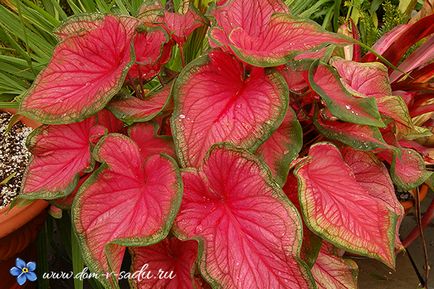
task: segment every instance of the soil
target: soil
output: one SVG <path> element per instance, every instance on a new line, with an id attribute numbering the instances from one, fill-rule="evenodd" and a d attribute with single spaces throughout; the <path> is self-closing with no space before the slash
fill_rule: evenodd
<path id="1" fill-rule="evenodd" d="M 21 183 L 25 169 L 30 159 L 30 153 L 25 146 L 25 142 L 32 129 L 24 125 L 20 122 L 16 123 L 13 127 L 8 130 L 8 126 L 12 116 L 11 114 L 4 112 L 0 112 L 0 209 L 6 206 L 19 194 Z"/>

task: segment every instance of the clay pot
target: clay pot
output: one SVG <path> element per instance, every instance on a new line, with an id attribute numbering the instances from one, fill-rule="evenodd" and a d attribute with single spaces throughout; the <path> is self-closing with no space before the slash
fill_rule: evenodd
<path id="1" fill-rule="evenodd" d="M 15 265 L 16 256 L 26 261 L 36 261 L 34 242 L 46 218 L 46 209 L 49 203 L 40 199 L 23 206 L 16 206 L 12 208 L 8 206 L 0 210 L 0 272 L 1 288 L 7 289 L 24 288 L 34 288 L 35 283 L 31 282 L 26 282 L 23 287 L 18 285 L 15 278 L 9 274 L 9 269 Z M 38 127 L 40 124 L 29 119 L 23 118 L 19 120 L 28 126 L 34 128 Z M 9 109 L 3 109 L 1 110 L 13 113 L 16 111 Z"/>
<path id="2" fill-rule="evenodd" d="M 422 184 L 419 188 L 419 200 L 422 201 L 426 196 L 428 192 L 428 188 L 429 188 L 427 184 Z M 414 200 L 410 200 L 406 201 L 402 201 L 401 203 L 403 206 L 405 210 L 405 212 L 407 212 L 412 208 L 414 207 Z M 412 192 L 413 196 L 417 193 L 413 190 Z"/>

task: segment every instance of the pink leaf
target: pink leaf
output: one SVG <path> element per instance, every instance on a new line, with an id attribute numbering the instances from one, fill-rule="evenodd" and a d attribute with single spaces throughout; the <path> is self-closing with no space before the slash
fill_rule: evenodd
<path id="1" fill-rule="evenodd" d="M 68 196 L 76 186 L 80 175 L 93 170 L 93 163 L 91 159 L 91 148 L 90 139 L 99 137 L 103 132 L 91 129 L 96 125 L 96 119 L 93 117 L 80 122 L 66 125 L 48 126 L 42 126 L 34 130 L 29 137 L 27 145 L 32 154 L 31 160 L 27 168 L 23 180 L 23 184 L 20 196 L 24 198 L 34 199 L 35 198 L 53 199 Z"/>
<path id="2" fill-rule="evenodd" d="M 162 66 L 168 62 L 171 54 L 172 44 L 169 39 L 169 37 L 163 28 L 159 27 L 155 27 L 151 28 L 147 27 L 142 31 L 136 34 L 134 40 L 134 48 L 136 60 L 134 64 L 129 71 L 127 76 L 128 80 L 134 80 L 139 79 L 142 81 L 146 81 L 151 79 L 160 73 Z"/>
<path id="3" fill-rule="evenodd" d="M 377 103 L 379 111 L 384 115 L 393 119 L 396 123 L 397 128 L 399 133 L 403 135 L 407 135 L 418 134 L 416 129 L 410 116 L 410 114 L 407 106 L 403 99 L 399 96 L 394 96 L 393 95 L 382 97 L 377 99 Z"/>
<path id="4" fill-rule="evenodd" d="M 339 79 L 339 75 L 336 74 L 330 66 L 321 64 L 318 66 L 314 63 L 309 70 L 309 81 L 311 86 L 321 97 L 333 115 L 345 121 L 354 123 L 381 127 L 385 126 L 381 119 L 376 103 L 375 98 L 359 98 L 355 97 L 345 89 Z"/>
<path id="5" fill-rule="evenodd" d="M 118 119 L 109 111 L 106 109 L 102 109 L 104 110 L 99 111 L 97 115 L 97 120 L 98 124 L 106 128 L 107 128 L 108 132 L 110 133 L 114 133 L 121 132 L 124 128 L 124 124 Z"/>
<path id="6" fill-rule="evenodd" d="M 323 245 L 320 251 L 317 259 L 311 271 L 316 283 L 318 289 L 358 289 L 357 282 L 358 268 L 356 263 L 349 259 L 344 259 L 335 255 L 331 254 L 325 250 Z"/>
<path id="7" fill-rule="evenodd" d="M 376 98 L 393 95 L 390 85 L 387 67 L 378 62 L 361 63 L 343 59 L 338 57 L 334 57 L 330 60 L 330 64 L 335 67 L 344 84 L 353 90 L 367 97 L 376 97 Z"/>
<path id="8" fill-rule="evenodd" d="M 167 136 L 158 136 L 156 133 L 156 129 L 153 124 L 149 123 L 138 123 L 128 128 L 128 134 L 131 139 L 135 141 L 139 148 L 143 158 L 145 159 L 152 155 L 156 154 L 165 153 L 170 156 L 175 158 L 174 146 L 173 145 L 172 138 Z"/>
<path id="9" fill-rule="evenodd" d="M 168 84 L 161 89 L 155 92 L 146 95 L 145 99 L 140 99 L 136 97 L 130 97 L 119 99 L 114 100 L 109 103 L 108 109 L 112 111 L 117 117 L 127 123 L 141 122 L 148 121 L 152 119 L 160 113 L 167 105 L 170 99 L 171 85 Z"/>
<path id="10" fill-rule="evenodd" d="M 374 127 L 344 122 L 327 120 L 323 119 L 315 114 L 313 122 L 316 128 L 324 135 L 328 138 L 339 141 L 359 150 L 372 150 L 378 148 L 393 148 L 385 142 L 379 129 Z"/>
<path id="11" fill-rule="evenodd" d="M 398 248 L 402 247 L 399 236 L 399 232 L 401 221 L 404 216 L 404 208 L 398 200 L 395 193 L 395 189 L 391 180 L 387 169 L 383 163 L 378 160 L 372 153 L 359 151 L 347 147 L 341 151 L 345 161 L 351 168 L 354 174 L 356 181 L 372 196 L 383 201 L 384 205 L 389 207 L 389 210 L 393 211 L 398 217 L 396 230 L 395 245 Z"/>
<path id="12" fill-rule="evenodd" d="M 143 0 L 140 8 L 138 14 L 138 18 L 146 25 L 161 25 L 164 21 L 164 8 L 161 2 L 161 0 Z"/>
<path id="13" fill-rule="evenodd" d="M 136 289 L 194 289 L 199 288 L 192 285 L 197 282 L 193 278 L 195 271 L 195 265 L 197 256 L 198 248 L 196 241 L 181 241 L 174 237 L 163 240 L 153 246 L 129 248 L 132 254 L 132 272 L 136 272 L 144 268 L 146 272 L 150 272 L 152 277 L 139 280 L 136 279 L 132 280 L 132 287 Z M 167 278 L 162 278 L 163 275 L 160 270 L 165 272 Z"/>
<path id="14" fill-rule="evenodd" d="M 304 77 L 303 78 L 304 71 L 300 71 L 294 68 L 293 69 L 290 65 L 287 65 L 278 67 L 277 68 L 279 72 L 285 79 L 287 84 L 290 91 L 295 93 L 299 93 L 308 88 L 308 84 Z"/>
<path id="15" fill-rule="evenodd" d="M 295 208 L 284 196 L 282 191 L 270 179 L 267 173 L 251 154 L 228 145 L 222 144 L 212 147 L 202 167 L 197 171 L 193 169 L 183 172 L 184 194 L 180 211 L 175 222 L 174 232 L 183 238 L 200 240 L 202 249 L 199 266 L 202 274 L 215 288 L 233 289 L 237 288 L 262 289 L 266 288 L 281 289 L 311 288 L 312 284 L 308 271 L 298 257 L 301 243 L 301 220 Z"/>
<path id="16" fill-rule="evenodd" d="M 69 37 L 58 45 L 55 50 L 52 59 L 45 70 L 40 73 L 31 88 L 21 101 L 20 113 L 44 123 L 67 123 L 82 120 L 102 109 L 106 104 L 121 87 L 131 61 L 130 48 L 130 41 L 134 34 L 134 30 L 137 23 L 136 19 L 128 17 L 105 16 L 104 21 L 96 28 L 83 35 L 76 35 Z"/>
<path id="17" fill-rule="evenodd" d="M 303 138 L 302 129 L 294 111 L 289 107 L 282 123 L 276 131 L 271 134 L 270 138 L 261 145 L 256 152 L 265 162 L 270 168 L 274 178 L 280 185 L 284 184 L 289 171 L 290 164 L 298 155 L 302 147 Z"/>
<path id="18" fill-rule="evenodd" d="M 348 251 L 377 259 L 392 268 L 395 266 L 394 247 L 396 223 L 396 214 L 389 210 L 389 206 L 385 205 L 383 201 L 371 196 L 368 190 L 358 183 L 351 168 L 345 163 L 338 149 L 329 143 L 317 143 L 310 148 L 309 157 L 294 170 L 299 182 L 299 198 L 305 222 L 312 231 L 331 243 Z"/>
<path id="19" fill-rule="evenodd" d="M 367 63 L 360 63 L 343 59 L 336 57 L 331 59 L 331 63 L 337 70 L 345 86 L 357 96 L 364 97 L 376 97 L 378 110 L 382 114 L 393 119 L 397 122 L 398 128 L 402 133 L 407 134 L 414 131 L 414 127 L 406 104 L 399 96 L 392 96 L 392 91 L 390 85 L 387 68 L 382 64 L 377 62 Z"/>
<path id="20" fill-rule="evenodd" d="M 348 40 L 337 34 L 327 32 L 314 22 L 309 20 L 295 19 L 287 13 L 287 7 L 282 1 L 274 0 L 269 1 L 265 0 L 254 1 L 244 0 L 233 0 L 216 7 L 212 13 L 215 18 L 217 23 L 216 27 L 211 30 L 211 37 L 216 42 L 224 46 L 230 46 L 240 59 L 255 66 L 274 66 L 287 63 L 291 59 L 298 53 L 313 49 L 328 44 L 349 44 Z"/>
<path id="21" fill-rule="evenodd" d="M 285 82 L 278 73 L 266 74 L 264 70 L 259 68 L 253 68 L 249 76 L 245 76 L 242 64 L 232 56 L 219 51 L 213 51 L 207 56 L 202 57 L 191 63 L 183 71 L 175 83 L 174 89 L 175 110 L 172 117 L 172 127 L 175 131 L 179 157 L 182 165 L 197 167 L 202 160 L 210 146 L 218 142 L 227 141 L 248 148 L 256 149 L 280 124 L 284 116 L 288 94 Z"/>
<path id="22" fill-rule="evenodd" d="M 70 194 L 65 197 L 53 200 L 52 203 L 55 206 L 61 209 L 69 210 L 70 209 L 72 205 L 76 195 L 82 184 L 88 179 L 91 174 L 89 173 L 83 176 L 79 179 L 77 184 L 72 193 Z"/>
<path id="23" fill-rule="evenodd" d="M 430 175 L 426 168 L 424 161 L 420 154 L 415 151 L 411 149 L 406 149 L 402 148 L 398 151 L 382 151 L 379 155 L 382 159 L 386 160 L 391 165 L 390 172 L 393 182 L 402 190 L 407 191 L 415 188 L 422 184 Z"/>
<path id="24" fill-rule="evenodd" d="M 182 188 L 180 177 L 176 164 L 170 157 L 162 155 L 155 155 L 143 160 L 138 147 L 131 139 L 119 134 L 109 134 L 100 141 L 95 148 L 94 153 L 96 160 L 103 164 L 82 186 L 76 197 L 73 207 L 73 220 L 85 261 L 92 271 L 99 274 L 107 272 L 119 273 L 125 249 L 123 246 L 145 246 L 162 240 L 167 235 L 180 204 Z M 115 280 L 100 278 L 106 288 L 113 287 Z"/>
<path id="25" fill-rule="evenodd" d="M 386 168 L 383 163 L 378 160 L 375 155 L 369 152 L 358 151 L 348 147 L 347 147 L 342 150 L 342 154 L 345 162 L 349 165 L 352 170 L 356 180 L 370 195 L 383 201 L 386 206 L 397 215 L 403 215 L 403 208 L 396 196 L 392 181 Z"/>
<path id="26" fill-rule="evenodd" d="M 174 13 L 166 11 L 164 17 L 164 22 L 173 40 L 181 46 L 187 39 L 190 34 L 196 29 L 204 25 L 204 21 L 202 18 L 193 6 L 191 6 L 185 14 Z"/>

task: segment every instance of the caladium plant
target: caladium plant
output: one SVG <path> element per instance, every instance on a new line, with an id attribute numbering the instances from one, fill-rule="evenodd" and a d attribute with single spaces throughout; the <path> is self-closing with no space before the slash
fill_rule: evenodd
<path id="1" fill-rule="evenodd" d="M 314 22 L 294 18 L 282 0 L 224 0 L 208 5 L 191 6 L 181 12 L 166 11 L 160 1 L 146 1 L 136 17 L 92 14 L 71 18 L 56 30 L 60 41 L 49 63 L 20 102 L 19 113 L 44 123 L 29 138 L 28 145 L 33 155 L 24 179 L 21 197 L 28 199 L 48 199 L 55 205 L 72 211 L 72 220 L 84 260 L 105 288 L 118 288 L 117 279 L 127 247 L 132 257 L 132 273 L 147 265 L 152 277 L 131 279 L 131 288 L 218 288 L 233 289 L 356 288 L 357 264 L 342 257 L 344 252 L 375 258 L 391 268 L 395 267 L 395 253 L 402 248 L 398 232 L 403 210 L 395 195 L 395 188 L 406 190 L 415 188 L 429 177 L 417 139 L 429 135 L 424 123 L 416 125 L 411 117 L 429 111 L 431 104 L 413 109 L 415 99 L 407 100 L 406 95 L 416 95 L 419 86 L 428 83 L 422 72 L 432 75 L 432 67 L 417 50 L 410 58 L 418 60 L 418 68 L 404 61 L 399 71 L 420 76 L 409 80 L 372 57 L 381 54 L 397 65 L 389 40 L 382 40 L 375 48 L 378 53 L 365 55 L 362 62 L 355 61 L 346 53 L 357 41 L 344 35 L 325 31 Z M 199 55 L 195 60 L 187 61 L 185 48 L 201 47 L 188 55 Z M 159 270 L 173 270 L 173 279 L 159 278 Z M 433 31 L 424 29 L 416 39 L 431 37 Z M 419 22 L 403 30 L 423 29 Z M 403 84 L 408 84 L 412 91 L 402 92 Z"/>

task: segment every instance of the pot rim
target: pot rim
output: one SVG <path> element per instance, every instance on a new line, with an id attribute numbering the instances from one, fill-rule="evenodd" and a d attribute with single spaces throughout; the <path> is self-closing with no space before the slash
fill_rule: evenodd
<path id="1" fill-rule="evenodd" d="M 11 204 L 1 209 L 0 210 L 0 238 L 2 238 L 13 232 L 21 227 L 31 220 L 44 210 L 49 204 L 46 200 L 35 200 L 29 204 L 22 206 L 17 205 L 11 208 Z M 20 120 L 26 125 L 30 127 L 35 128 L 41 125 L 40 123 L 24 117 L 21 117 Z M 0 111 L 5 111 L 13 114 L 17 113 L 15 109 L 6 109 L 0 108 Z"/>

